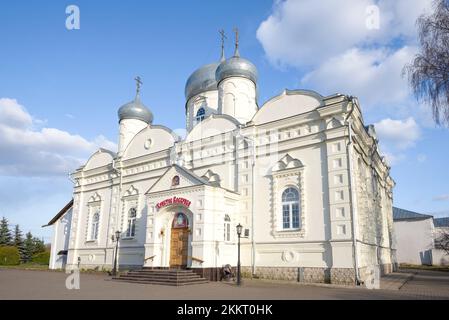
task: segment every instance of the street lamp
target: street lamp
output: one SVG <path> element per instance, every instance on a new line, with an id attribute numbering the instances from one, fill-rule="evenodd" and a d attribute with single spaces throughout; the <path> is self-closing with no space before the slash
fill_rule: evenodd
<path id="1" fill-rule="evenodd" d="M 241 272 L 240 253 L 240 240 L 243 228 L 241 224 L 240 223 L 236 226 L 238 238 L 238 253 L 237 272 L 237 286 L 240 286 L 241 284 Z"/>
<path id="2" fill-rule="evenodd" d="M 119 241 L 121 232 L 117 230 L 115 233 L 115 238 L 113 234 L 112 237 L 112 241 L 116 241 L 116 245 L 115 252 L 114 262 L 112 274 L 114 276 L 116 276 L 117 272 L 117 265 L 118 247 Z"/>

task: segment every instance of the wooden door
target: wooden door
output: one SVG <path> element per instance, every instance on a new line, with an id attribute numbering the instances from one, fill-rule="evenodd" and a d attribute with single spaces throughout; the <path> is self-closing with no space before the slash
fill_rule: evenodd
<path id="1" fill-rule="evenodd" d="M 175 268 L 184 268 L 187 266 L 188 246 L 188 239 L 189 233 L 188 228 L 172 228 L 171 233 L 170 257 L 170 267 Z"/>

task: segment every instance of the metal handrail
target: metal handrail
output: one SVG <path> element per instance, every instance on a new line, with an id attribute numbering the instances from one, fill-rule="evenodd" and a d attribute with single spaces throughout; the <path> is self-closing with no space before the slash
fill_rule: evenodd
<path id="1" fill-rule="evenodd" d="M 155 255 L 152 256 L 148 258 L 144 259 L 144 263 L 145 262 L 149 260 L 155 261 L 154 260 L 154 258 L 157 256 Z"/>
<path id="2" fill-rule="evenodd" d="M 202 264 L 203 262 L 204 264 L 204 260 L 191 256 L 188 256 L 188 259 L 189 257 L 192 261 L 196 261 Z"/>

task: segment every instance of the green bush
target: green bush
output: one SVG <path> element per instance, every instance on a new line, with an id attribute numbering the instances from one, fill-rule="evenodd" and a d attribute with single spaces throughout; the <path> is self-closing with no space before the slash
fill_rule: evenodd
<path id="1" fill-rule="evenodd" d="M 19 265 L 20 261 L 20 256 L 19 251 L 16 247 L 8 246 L 1 246 L 0 249 L 0 265 Z"/>
<path id="2" fill-rule="evenodd" d="M 48 265 L 49 263 L 50 257 L 50 253 L 49 251 L 45 251 L 34 255 L 32 258 L 32 263 L 43 265 Z"/>

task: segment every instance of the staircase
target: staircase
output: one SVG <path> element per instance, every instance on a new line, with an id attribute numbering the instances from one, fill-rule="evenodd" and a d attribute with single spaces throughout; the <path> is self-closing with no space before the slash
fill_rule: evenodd
<path id="1" fill-rule="evenodd" d="M 179 286 L 208 283 L 208 281 L 195 273 L 191 270 L 173 269 L 162 269 L 142 268 L 144 269 L 130 271 L 124 274 L 117 277 L 111 278 L 115 281 L 118 281 L 132 283 L 153 284 L 158 285 Z"/>

